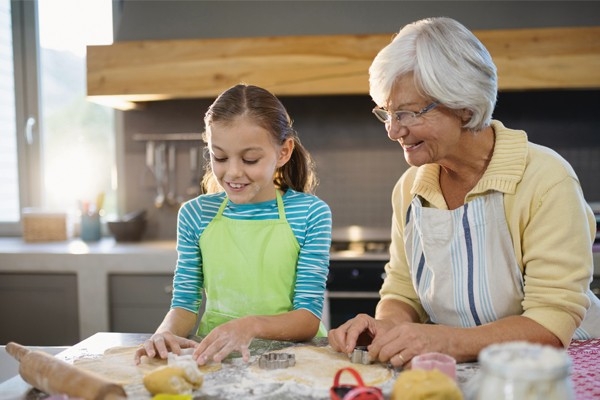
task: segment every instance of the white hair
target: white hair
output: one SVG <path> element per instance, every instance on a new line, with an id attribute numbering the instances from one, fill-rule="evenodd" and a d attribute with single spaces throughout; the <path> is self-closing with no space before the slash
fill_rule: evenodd
<path id="1" fill-rule="evenodd" d="M 422 19 L 403 27 L 390 43 L 377 54 L 369 70 L 370 95 L 377 105 L 383 107 L 387 104 L 395 81 L 400 77 L 412 73 L 419 92 L 450 109 L 459 110 L 468 109 L 472 114 L 471 119 L 465 124 L 465 128 L 479 130 L 490 124 L 497 97 L 497 73 L 496 68 L 488 51 L 472 32 L 455 20 L 444 17 Z"/>

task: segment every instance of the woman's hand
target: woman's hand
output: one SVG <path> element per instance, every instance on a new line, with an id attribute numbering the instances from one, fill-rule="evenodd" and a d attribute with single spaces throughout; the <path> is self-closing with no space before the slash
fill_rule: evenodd
<path id="1" fill-rule="evenodd" d="M 219 363 L 228 356 L 231 352 L 236 351 L 240 352 L 244 361 L 248 362 L 250 358 L 249 346 L 255 335 L 247 324 L 248 318 L 239 318 L 220 325 L 212 330 L 200 343 L 194 351 L 193 358 L 197 361 L 198 365 L 203 365 L 211 361 Z"/>
<path id="2" fill-rule="evenodd" d="M 451 328 L 438 325 L 431 325 L 408 322 L 403 322 L 396 325 L 380 335 L 375 336 L 372 342 L 368 347 L 369 353 L 372 359 L 376 359 L 382 362 L 390 362 L 394 367 L 409 366 L 413 357 L 424 353 L 433 352 L 437 352 L 452 355 L 448 346 Z"/>
<path id="3" fill-rule="evenodd" d="M 141 360 L 141 357 L 145 355 L 150 358 L 154 358 L 158 355 L 161 359 L 166 359 L 169 352 L 180 354 L 182 349 L 187 348 L 194 348 L 198 343 L 192 340 L 177 336 L 170 332 L 166 331 L 167 332 L 154 333 L 149 339 L 144 342 L 136 352 L 134 358 L 136 365 L 140 364 Z"/>
<path id="4" fill-rule="evenodd" d="M 366 314 L 359 314 L 354 318 L 349 320 L 337 328 L 329 331 L 328 336 L 328 340 L 330 345 L 334 350 L 348 354 L 352 352 L 357 345 L 368 345 L 374 337 L 387 329 L 385 323 Z"/>

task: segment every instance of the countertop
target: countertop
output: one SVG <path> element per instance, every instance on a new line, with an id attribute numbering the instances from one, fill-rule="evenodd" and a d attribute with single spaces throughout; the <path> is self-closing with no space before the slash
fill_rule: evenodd
<path id="1" fill-rule="evenodd" d="M 78 239 L 66 241 L 48 242 L 25 242 L 21 237 L 13 237 L 9 238 L 0 238 L 0 260 L 14 261 L 20 264 L 33 264 L 33 267 L 45 269 L 50 265 L 53 269 L 62 267 L 64 256 L 72 256 L 64 266 L 65 270 L 71 270 L 70 266 L 75 262 L 78 267 L 81 260 L 95 263 L 101 266 L 114 264 L 115 261 L 127 262 L 126 269 L 133 270 L 147 266 L 147 262 L 152 261 L 149 269 L 162 272 L 167 271 L 172 272 L 177 258 L 175 240 L 147 241 L 120 243 L 116 242 L 114 238 L 106 237 L 97 242 L 84 242 Z M 387 252 L 371 252 L 341 251 L 330 254 L 331 260 L 387 260 L 389 257 Z M 56 266 L 57 256 L 62 256 L 58 261 L 62 264 Z M 6 265 L 2 261 L 1 270 Z"/>
<path id="2" fill-rule="evenodd" d="M 300 400 L 309 399 L 316 400 L 329 398 L 328 392 L 316 393 L 312 388 L 296 386 L 292 383 L 288 384 L 280 383 L 280 387 L 274 387 L 273 381 L 248 383 L 247 371 L 249 364 L 244 362 L 239 358 L 229 358 L 224 361 L 221 370 L 206 375 L 201 390 L 203 399 L 212 400 L 223 400 L 237 398 L 249 400 L 254 399 L 273 399 Z M 120 346 L 135 346 L 141 343 L 151 335 L 147 334 L 136 334 L 100 332 L 56 355 L 56 357 L 71 363 L 76 359 L 83 357 L 98 357 L 110 348 Z M 0 385 L 0 399 L 23 400 L 44 399 L 46 395 L 34 389 L 19 376 L 15 376 Z M 271 351 L 291 346 L 299 346 L 307 344 L 322 346 L 327 345 L 327 338 L 317 338 L 308 343 L 294 343 L 255 339 L 250 346 L 251 356 L 250 363 L 254 363 L 260 354 Z M 125 386 L 128 397 L 134 399 L 151 399 L 143 387 Z M 389 395 L 394 379 L 382 384 L 382 390 Z"/>
<path id="3" fill-rule="evenodd" d="M 220 400 L 236 398 L 251 399 L 273 399 L 302 400 L 306 399 L 319 400 L 329 399 L 329 393 L 302 393 L 295 386 L 282 384 L 274 388 L 272 383 L 264 382 L 239 383 L 246 379 L 245 370 L 249 365 L 242 362 L 240 358 L 228 358 L 223 363 L 223 368 L 215 373 L 205 375 L 205 381 L 202 387 L 202 399 L 213 400 Z M 575 392 L 575 400 L 591 400 L 600 398 L 600 338 L 584 341 L 573 341 L 567 350 L 572 362 L 571 377 Z M 70 363 L 77 358 L 100 356 L 107 349 L 118 346 L 136 346 L 148 338 L 150 334 L 130 334 L 99 332 L 55 356 Z M 15 376 L 0 385 L 0 398 L 4 400 L 21 400 L 42 399 L 47 397 L 22 380 L 20 376 Z M 463 363 L 457 365 L 457 382 L 467 399 L 471 398 L 473 391 L 476 387 L 479 367 L 478 363 Z M 280 342 L 255 339 L 250 347 L 252 356 L 249 363 L 256 362 L 257 356 L 266 352 L 292 346 L 300 346 L 307 343 Z M 384 396 L 389 399 L 393 378 L 381 386 Z M 130 399 L 150 399 L 147 395 L 141 396 L 132 392 L 126 387 Z M 328 345 L 325 338 L 315 339 L 308 344 L 320 346 Z"/>
<path id="4" fill-rule="evenodd" d="M 205 375 L 205 380 L 201 389 L 202 399 L 211 400 L 223 400 L 235 398 L 250 400 L 257 399 L 316 400 L 324 400 L 329 399 L 329 393 L 317 391 L 306 386 L 292 383 L 279 383 L 276 388 L 273 381 L 263 382 L 248 381 L 247 371 L 249 364 L 245 363 L 239 358 L 228 358 L 223 363 L 223 367 L 219 371 Z M 56 357 L 69 362 L 82 357 L 94 357 L 103 354 L 106 349 L 118 346 L 136 346 L 148 338 L 150 334 L 129 334 L 100 332 L 56 355 Z M 0 399 L 23 400 L 43 399 L 47 396 L 34 389 L 19 376 L 15 376 L 0 385 Z M 260 354 L 271 351 L 291 346 L 301 346 L 307 344 L 322 346 L 327 345 L 327 338 L 317 338 L 307 343 L 299 343 L 283 342 L 255 339 L 250 346 L 251 356 L 250 363 L 254 363 Z M 125 386 L 129 399 L 151 399 L 143 388 Z M 476 373 L 476 362 L 459 369 L 460 381 L 466 381 Z M 393 373 L 392 378 L 380 387 L 388 399 L 396 373 Z"/>

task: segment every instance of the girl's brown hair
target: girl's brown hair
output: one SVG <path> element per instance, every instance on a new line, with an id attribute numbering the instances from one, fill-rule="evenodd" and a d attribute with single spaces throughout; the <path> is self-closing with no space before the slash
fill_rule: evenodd
<path id="1" fill-rule="evenodd" d="M 294 139 L 294 148 L 290 160 L 276 171 L 274 177 L 274 185 L 284 191 L 290 188 L 300 192 L 313 193 L 317 183 L 313 160 L 308 152 L 301 144 L 296 131 L 292 127 L 292 121 L 285 108 L 278 98 L 268 91 L 255 85 L 239 84 L 220 94 L 207 111 L 204 118 L 205 130 L 203 137 L 204 141 L 208 142 L 211 124 L 218 122 L 231 122 L 236 118 L 243 115 L 254 120 L 256 124 L 270 132 L 275 142 L 281 146 L 289 137 Z M 211 193 L 224 190 L 218 185 L 213 173 L 210 162 L 205 165 L 205 172 L 202 182 L 202 193 Z"/>

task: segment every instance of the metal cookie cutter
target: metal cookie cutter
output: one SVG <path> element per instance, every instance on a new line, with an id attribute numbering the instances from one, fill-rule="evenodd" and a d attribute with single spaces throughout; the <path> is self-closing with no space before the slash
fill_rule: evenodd
<path id="1" fill-rule="evenodd" d="M 371 360 L 369 355 L 368 353 L 367 346 L 357 346 L 353 351 L 350 356 L 351 362 L 354 363 L 363 364 L 367 364 L 365 365 L 371 364 Z"/>
<path id="2" fill-rule="evenodd" d="M 260 356 L 259 361 L 259 367 L 265 369 L 276 369 L 287 368 L 295 365 L 295 355 L 288 353 L 268 353 Z"/>

